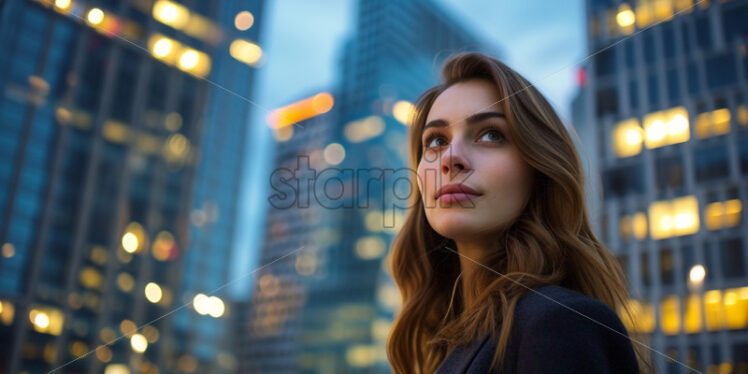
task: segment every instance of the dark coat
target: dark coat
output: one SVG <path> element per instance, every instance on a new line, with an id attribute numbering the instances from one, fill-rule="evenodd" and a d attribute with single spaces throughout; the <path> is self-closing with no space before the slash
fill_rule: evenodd
<path id="1" fill-rule="evenodd" d="M 506 374 L 575 373 L 639 373 L 637 362 L 632 342 L 618 315 L 603 302 L 570 289 L 550 284 L 524 294 L 518 302 L 514 315 L 514 322 L 507 348 L 503 371 L 488 371 L 497 346 L 498 332 L 483 339 L 477 339 L 466 345 L 456 347 L 445 360 L 435 374 L 467 374 L 500 373 Z"/>

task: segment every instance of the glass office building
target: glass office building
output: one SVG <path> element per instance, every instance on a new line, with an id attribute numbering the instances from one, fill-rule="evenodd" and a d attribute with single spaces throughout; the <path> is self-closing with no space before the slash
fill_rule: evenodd
<path id="1" fill-rule="evenodd" d="M 254 66 L 262 51 L 255 43 L 263 2 L 131 0 L 80 1 L 72 0 L 8 0 L 0 5 L 0 238 L 0 373 L 44 373 L 59 367 L 59 372 L 81 373 L 174 372 L 234 371 L 237 363 L 229 347 L 222 344 L 231 312 L 230 302 L 210 293 L 226 281 L 224 273 L 234 229 L 234 209 L 247 117 L 249 102 L 227 93 L 227 88 L 241 96 L 249 96 Z M 176 310 L 202 292 L 195 306 Z"/>
<path id="2" fill-rule="evenodd" d="M 344 45 L 340 63 L 339 86 L 331 90 L 335 104 L 329 113 L 301 122 L 288 133 L 280 134 L 275 164 L 274 197 L 296 203 L 281 207 L 277 203 L 269 209 L 261 265 L 280 259 L 261 270 L 254 288 L 246 326 L 242 331 L 240 366 L 243 372 L 303 373 L 355 373 L 390 372 L 384 349 L 384 342 L 400 297 L 386 270 L 385 261 L 388 248 L 403 221 L 406 201 L 393 199 L 393 187 L 406 189 L 397 195 L 407 194 L 408 183 L 394 183 L 397 178 L 411 176 L 398 170 L 407 167 L 407 117 L 418 94 L 437 82 L 439 65 L 451 52 L 474 50 L 498 54 L 434 2 L 425 0 L 376 0 L 357 2 L 353 36 Z M 299 162 L 309 162 L 290 184 L 297 188 L 281 183 L 281 177 L 290 179 Z"/>
<path id="3" fill-rule="evenodd" d="M 668 357 L 652 353 L 660 373 L 687 373 L 686 366 L 705 373 L 748 372 L 748 258 L 746 251 L 748 236 L 741 207 L 748 193 L 748 51 L 748 1 L 645 0 L 641 1 L 589 0 L 587 6 L 589 54 L 583 90 L 589 105 L 577 105 L 595 141 L 589 154 L 594 155 L 602 177 L 603 192 L 599 235 L 618 257 L 629 277 L 633 305 L 637 311 L 638 330 L 651 335 L 651 347 Z"/>

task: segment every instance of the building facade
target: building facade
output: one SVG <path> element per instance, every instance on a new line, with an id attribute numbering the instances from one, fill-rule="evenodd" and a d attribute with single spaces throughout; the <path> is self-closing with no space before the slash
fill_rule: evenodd
<path id="1" fill-rule="evenodd" d="M 587 119 L 595 140 L 593 146 L 603 183 L 600 236 L 617 256 L 628 274 L 637 327 L 627 320 L 628 326 L 651 336 L 651 347 L 665 356 L 652 352 L 659 373 L 687 373 L 689 367 L 702 372 L 748 372 L 748 258 L 745 250 L 748 239 L 742 208 L 748 192 L 748 87 L 747 82 L 748 2 L 736 0 L 716 1 L 666 0 L 629 2 L 612 0 L 588 0 L 587 5 L 589 60 L 587 67 Z"/>
<path id="2" fill-rule="evenodd" d="M 259 57 L 256 41 L 258 27 L 249 27 L 262 10 L 261 1 L 245 3 L 222 2 L 17 0 L 0 4 L 0 143 L 0 245 L 0 373 L 89 372 L 189 372 L 215 366 L 216 371 L 232 371 L 237 363 L 219 342 L 227 329 L 228 302 L 210 293 L 221 285 L 233 230 L 233 202 L 240 176 L 237 171 L 244 142 L 243 134 L 250 103 L 227 93 L 225 86 L 241 96 L 250 96 L 253 65 Z M 207 294 L 195 307 L 174 312 L 200 292 Z"/>

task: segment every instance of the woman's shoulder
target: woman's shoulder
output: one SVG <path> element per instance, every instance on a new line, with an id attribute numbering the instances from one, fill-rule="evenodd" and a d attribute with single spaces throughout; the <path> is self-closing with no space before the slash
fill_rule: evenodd
<path id="1" fill-rule="evenodd" d="M 618 329 L 620 321 L 616 312 L 603 302 L 595 298 L 585 295 L 578 291 L 558 285 L 545 285 L 530 291 L 521 297 L 517 304 L 516 315 L 518 320 L 528 323 L 533 323 L 546 320 L 550 318 L 561 322 L 572 317 L 575 322 L 579 319 L 601 318 L 606 322 L 616 322 L 614 327 Z"/>
<path id="2" fill-rule="evenodd" d="M 632 342 L 617 313 L 606 304 L 597 299 L 564 287 L 553 285 L 541 287 L 523 296 L 519 301 L 515 315 L 518 341 L 517 372 L 536 373 L 552 371 L 557 372 L 583 372 L 638 373 L 638 368 Z"/>
<path id="3" fill-rule="evenodd" d="M 534 289 L 521 296 L 516 307 L 504 363 L 501 372 L 506 374 L 519 373 L 528 374 L 553 372 L 558 373 L 601 372 L 612 373 L 639 373 L 638 366 L 631 342 L 616 313 L 603 302 L 574 290 L 556 285 L 548 285 Z M 482 340 L 476 340 L 464 349 L 451 355 L 438 373 L 481 373 L 492 372 L 489 368 L 497 348 L 498 333 Z M 469 365 L 467 372 L 459 370 Z"/>

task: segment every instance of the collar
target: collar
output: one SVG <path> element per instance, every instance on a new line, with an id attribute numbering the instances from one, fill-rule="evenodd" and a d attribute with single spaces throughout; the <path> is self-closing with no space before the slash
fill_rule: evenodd
<path id="1" fill-rule="evenodd" d="M 489 339 L 489 336 L 482 339 L 475 339 L 468 344 L 455 347 L 451 353 L 446 357 L 442 364 L 434 374 L 463 374 L 477 353 L 486 343 Z"/>

